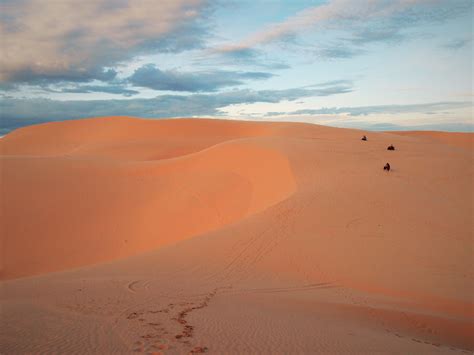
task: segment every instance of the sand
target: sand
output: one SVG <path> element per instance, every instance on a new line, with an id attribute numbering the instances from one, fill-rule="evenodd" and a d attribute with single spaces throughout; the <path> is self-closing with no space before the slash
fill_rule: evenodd
<path id="1" fill-rule="evenodd" d="M 111 117 L 51 123 L 18 129 L 0 140 L 1 166 L 1 310 L 0 349 L 5 354 L 53 352 L 68 353 L 258 353 L 391 353 L 442 354 L 469 353 L 474 350 L 473 263 L 473 134 L 433 132 L 369 132 L 305 124 L 195 119 L 147 120 L 124 117 Z M 382 169 L 388 161 L 393 169 L 388 173 Z M 385 150 L 392 143 L 396 151 Z M 359 140 L 365 133 L 368 142 Z"/>

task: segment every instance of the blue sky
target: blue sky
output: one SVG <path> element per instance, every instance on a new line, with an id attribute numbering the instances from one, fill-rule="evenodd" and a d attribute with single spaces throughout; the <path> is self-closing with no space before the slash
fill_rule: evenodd
<path id="1" fill-rule="evenodd" d="M 107 0 L 85 1 L 79 6 L 74 1 L 0 0 L 0 36 L 2 40 L 0 64 L 0 135 L 22 126 L 49 121 L 111 115 L 124 115 L 153 118 L 170 117 L 212 117 L 280 121 L 297 121 L 366 129 L 430 129 L 460 131 L 473 131 L 473 81 L 472 62 L 473 0 L 273 0 L 257 1 L 241 0 L 219 1 L 187 0 L 157 1 Z"/>

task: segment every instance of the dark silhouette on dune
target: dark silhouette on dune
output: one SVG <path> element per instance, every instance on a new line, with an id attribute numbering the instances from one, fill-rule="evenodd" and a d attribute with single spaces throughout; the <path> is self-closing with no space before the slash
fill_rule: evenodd
<path id="1" fill-rule="evenodd" d="M 361 140 L 366 141 L 367 141 L 367 137 L 364 135 L 361 139 Z"/>
<path id="2" fill-rule="evenodd" d="M 391 167 L 389 163 L 386 163 L 384 167 L 384 170 L 390 171 Z"/>
<path id="3" fill-rule="evenodd" d="M 395 150 L 395 147 L 392 145 L 391 145 L 387 147 L 387 150 Z"/>

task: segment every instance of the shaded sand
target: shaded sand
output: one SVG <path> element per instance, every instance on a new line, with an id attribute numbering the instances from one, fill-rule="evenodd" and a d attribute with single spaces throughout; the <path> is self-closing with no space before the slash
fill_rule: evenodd
<path id="1" fill-rule="evenodd" d="M 390 353 L 443 354 L 468 353 L 474 349 L 472 239 L 473 235 L 472 134 L 408 132 L 376 133 L 303 124 L 200 120 L 146 120 L 118 117 L 52 123 L 20 129 L 1 139 L 2 246 L 1 303 L 3 324 L 0 330 L 1 353 L 49 352 L 108 353 Z M 381 169 L 387 161 L 393 167 L 389 174 Z M 370 138 L 366 143 L 359 140 L 364 133 Z M 395 145 L 396 151 L 386 151 L 388 144 Z"/>

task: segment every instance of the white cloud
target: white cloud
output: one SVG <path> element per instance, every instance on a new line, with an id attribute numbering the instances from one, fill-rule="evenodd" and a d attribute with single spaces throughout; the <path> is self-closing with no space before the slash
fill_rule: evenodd
<path id="1" fill-rule="evenodd" d="M 332 0 L 325 4 L 308 8 L 281 22 L 273 24 L 240 41 L 221 45 L 213 50 L 218 53 L 241 52 L 262 45 L 292 37 L 303 31 L 313 30 L 364 27 L 372 21 L 382 21 L 420 6 L 443 5 L 442 0 L 366 0 L 362 1 L 346 0 Z M 437 11 L 428 11 L 423 15 L 421 11 L 410 18 L 413 22 L 423 18 L 432 18 L 437 16 Z M 397 36 L 403 26 L 399 25 L 396 29 L 384 30 L 390 37 Z M 455 0 L 450 4 L 443 4 L 454 9 L 458 5 L 465 5 L 466 1 L 460 0 Z M 373 35 L 371 31 L 366 31 L 369 41 L 373 41 Z M 364 41 L 360 34 L 356 33 L 358 42 Z M 440 7 L 442 13 L 446 12 L 443 6 Z M 380 29 L 377 30 L 380 38 Z"/>
<path id="2" fill-rule="evenodd" d="M 2 52 L 0 59 L 0 81 L 29 81 L 43 78 L 48 79 L 87 80 L 93 78 L 108 78 L 114 73 L 105 71 L 107 67 L 129 58 L 134 55 L 158 50 L 171 51 L 194 46 L 199 44 L 199 30 L 194 21 L 199 19 L 200 12 L 206 5 L 205 0 L 173 0 L 151 1 L 147 0 L 119 1 L 103 0 L 78 2 L 71 0 L 51 1 L 33 0 L 7 1 L 0 3 L 0 33 Z"/>

